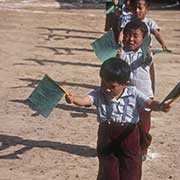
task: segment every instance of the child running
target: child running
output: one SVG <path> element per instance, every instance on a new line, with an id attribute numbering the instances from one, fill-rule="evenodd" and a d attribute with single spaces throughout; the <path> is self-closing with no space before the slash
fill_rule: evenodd
<path id="1" fill-rule="evenodd" d="M 153 99 L 153 92 L 151 78 L 150 73 L 150 69 L 152 62 L 152 58 L 151 53 L 148 53 L 148 56 L 144 59 L 142 48 L 141 48 L 143 41 L 144 38 L 148 32 L 148 31 L 147 27 L 145 23 L 137 19 L 128 23 L 127 23 L 123 31 L 123 48 L 119 50 L 118 55 L 120 58 L 127 62 L 130 66 L 131 71 L 130 80 L 130 84 L 136 86 L 138 90 L 142 91 L 147 97 Z M 151 135 L 149 134 L 151 118 L 151 111 L 146 108 L 140 108 L 139 111 L 140 115 L 139 130 L 140 128 L 141 138 L 142 158 L 144 159 L 147 153 L 147 149 L 151 142 Z"/>
<path id="2" fill-rule="evenodd" d="M 146 17 L 148 12 L 149 12 L 150 6 L 150 0 L 136 0 L 132 2 L 132 10 L 135 17 L 136 18 L 142 21 L 147 25 L 148 31 L 148 37 L 150 40 L 150 42 L 149 51 L 151 51 L 152 46 L 151 36 L 152 34 L 155 38 L 160 44 L 163 50 L 168 50 L 167 46 L 161 35 L 159 26 L 157 24 L 155 21 Z M 151 77 L 153 93 L 155 93 L 155 70 L 154 63 L 152 63 L 150 67 L 150 77 Z M 146 129 L 144 131 L 146 132 L 150 130 L 150 122 L 147 124 L 142 125 L 142 128 Z M 149 116 L 147 112 L 143 111 L 140 111 L 141 115 L 141 116 L 143 119 Z M 146 147 L 144 150 L 144 159 L 146 159 L 147 149 Z M 151 137 L 149 133 L 147 134 L 149 138 L 150 140 L 151 138 Z M 145 121 L 143 122 L 147 122 L 149 121 Z"/>
<path id="3" fill-rule="evenodd" d="M 129 65 L 124 61 L 117 58 L 110 58 L 103 63 L 100 70 L 101 86 L 87 95 L 83 96 L 78 96 L 70 94 L 65 96 L 68 103 L 72 103 L 79 106 L 88 106 L 95 105 L 97 110 L 97 119 L 99 123 L 98 135 L 97 144 L 97 153 L 99 161 L 99 168 L 97 180 L 141 180 L 141 152 L 139 135 L 139 131 L 137 125 L 139 119 L 139 115 L 138 111 L 139 107 L 146 107 L 152 109 L 150 110 L 168 112 L 171 107 L 167 104 L 163 104 L 161 107 L 158 101 L 152 100 L 139 91 L 135 86 L 128 86 L 129 79 L 131 71 Z"/>

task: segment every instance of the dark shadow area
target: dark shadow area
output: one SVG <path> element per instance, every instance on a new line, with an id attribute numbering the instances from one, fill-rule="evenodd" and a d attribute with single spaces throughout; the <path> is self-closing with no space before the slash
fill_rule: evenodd
<path id="1" fill-rule="evenodd" d="M 67 4 L 67 1 L 65 0 L 56 0 L 60 5 L 60 9 L 105 9 L 105 1 L 101 0 L 69 0 Z M 179 0 L 151 0 L 151 9 L 154 10 L 180 10 Z"/>
<path id="2" fill-rule="evenodd" d="M 59 142 L 55 142 L 46 140 L 36 140 L 24 139 L 20 137 L 16 136 L 4 135 L 0 135 L 0 142 L 2 143 L 0 147 L 0 150 L 3 150 L 8 148 L 12 146 L 20 145 L 24 145 L 25 147 L 13 152 L 6 155 L 0 155 L 0 159 L 19 159 L 18 155 L 22 154 L 29 150 L 30 150 L 35 147 L 42 148 L 49 148 L 55 150 L 57 150 L 80 156 L 89 157 L 96 157 L 96 151 L 95 149 L 88 146 L 82 145 L 68 144 Z"/>
<path id="3" fill-rule="evenodd" d="M 174 29 L 174 31 L 180 32 L 180 29 Z"/>
<path id="4" fill-rule="evenodd" d="M 56 47 L 42 46 L 36 46 L 37 48 L 41 48 L 50 50 L 54 52 L 54 55 L 72 55 L 76 54 L 72 51 L 88 52 L 93 52 L 93 51 L 92 49 L 84 48 L 75 48 L 61 47 Z"/>
<path id="5" fill-rule="evenodd" d="M 47 30 L 51 33 L 53 33 L 53 31 L 63 31 L 64 33 L 64 30 L 66 34 L 75 33 L 81 33 L 84 34 L 82 33 L 89 34 L 104 34 L 104 32 L 90 31 L 77 29 L 73 29 L 61 28 L 57 28 L 43 27 L 38 27 L 38 29 L 42 29 Z"/>
<path id="6" fill-rule="evenodd" d="M 73 111 L 75 112 L 71 113 L 72 117 L 77 115 L 77 111 L 79 113 L 83 113 L 85 117 L 87 114 L 96 114 L 96 110 L 91 108 L 85 108 L 77 106 L 66 104 L 59 104 L 55 107 L 57 108 L 68 111 Z M 75 114 L 73 113 L 76 112 Z"/>
<path id="7" fill-rule="evenodd" d="M 42 36 L 46 35 L 47 37 L 46 41 L 47 40 L 53 40 L 51 39 L 56 40 L 72 39 L 84 39 L 95 40 L 98 38 L 96 37 L 92 37 L 84 36 L 70 35 L 66 35 L 52 34 L 42 33 L 39 35 L 44 35 Z"/>
<path id="8" fill-rule="evenodd" d="M 56 28 L 42 27 L 38 27 L 38 29 L 46 30 L 49 32 L 47 33 L 42 33 L 39 35 L 46 35 L 47 37 L 46 41 L 47 40 L 61 40 L 73 38 L 76 39 L 84 39 L 95 40 L 98 38 L 95 36 L 93 37 L 89 35 L 94 34 L 96 34 L 100 36 L 101 35 L 105 33 L 101 32 L 92 31 L 82 30 L 74 29 L 60 28 Z M 61 35 L 53 32 L 57 31 L 56 32 L 58 31 L 59 32 L 65 33 L 65 36 L 64 34 L 62 35 Z M 76 33 L 80 33 L 82 35 L 76 35 Z"/>
<path id="9" fill-rule="evenodd" d="M 99 64 L 92 64 L 88 63 L 74 62 L 67 61 L 53 60 L 39 59 L 31 58 L 26 58 L 28 59 L 24 59 L 24 61 L 29 62 L 34 62 L 38 64 L 39 65 L 43 66 L 47 64 L 53 64 L 51 63 L 55 64 L 66 65 L 81 66 L 86 67 L 88 66 L 89 67 L 93 67 L 100 68 L 101 65 Z M 29 65 L 26 63 L 15 63 L 12 65 Z"/>
<path id="10" fill-rule="evenodd" d="M 173 36 L 176 38 L 180 38 L 180 36 Z"/>
<path id="11" fill-rule="evenodd" d="M 90 114 L 96 114 L 96 110 L 91 108 L 86 108 L 73 105 L 67 104 L 56 104 L 58 105 L 54 108 L 59 108 L 59 109 L 72 112 L 71 115 L 73 117 L 87 117 L 89 113 Z M 27 102 L 27 99 L 23 100 L 25 99 L 11 99 L 13 100 L 9 100 L 9 102 L 18 103 L 19 103 L 29 106 Z M 40 113 L 36 112 L 31 115 L 32 116 L 39 116 L 39 114 Z"/>
<path id="12" fill-rule="evenodd" d="M 62 85 L 72 86 L 76 86 L 89 89 L 95 89 L 99 86 L 87 84 L 82 83 L 78 83 L 70 82 L 63 81 L 61 82 L 56 82 L 57 84 L 61 86 L 61 85 L 64 86 Z M 40 80 L 29 78 L 19 78 L 19 80 L 23 81 L 28 82 L 28 84 L 24 86 L 20 86 L 12 87 L 13 88 L 22 88 L 26 87 L 35 88 L 37 84 L 38 84 Z"/>
<path id="13" fill-rule="evenodd" d="M 151 0 L 151 9 L 154 10 L 180 10 L 180 3 L 179 3 L 180 1 L 178 0 Z"/>
<path id="14" fill-rule="evenodd" d="M 60 8 L 63 9 L 92 9 L 96 8 L 94 9 L 104 8 L 105 2 L 102 0 L 67 0 L 69 1 L 65 0 L 55 0 L 60 4 Z"/>

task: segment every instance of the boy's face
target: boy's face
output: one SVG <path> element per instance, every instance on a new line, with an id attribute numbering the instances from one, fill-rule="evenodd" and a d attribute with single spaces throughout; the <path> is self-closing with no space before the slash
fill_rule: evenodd
<path id="1" fill-rule="evenodd" d="M 145 17 L 148 11 L 148 8 L 145 1 L 143 0 L 138 0 L 136 3 L 135 7 L 133 9 L 133 13 L 138 19 L 143 20 Z"/>
<path id="2" fill-rule="evenodd" d="M 125 0 L 124 3 L 128 8 L 130 5 L 130 0 Z"/>
<path id="3" fill-rule="evenodd" d="M 139 29 L 132 29 L 126 32 L 124 32 L 123 41 L 124 47 L 129 51 L 137 51 L 141 46 L 143 42 L 143 32 Z"/>
<path id="4" fill-rule="evenodd" d="M 102 79 L 101 80 L 101 87 L 103 91 L 104 94 L 107 98 L 108 99 L 118 98 L 123 91 L 126 86 L 126 85 L 119 84 L 119 83 L 115 81 L 116 82 L 108 82 Z"/>

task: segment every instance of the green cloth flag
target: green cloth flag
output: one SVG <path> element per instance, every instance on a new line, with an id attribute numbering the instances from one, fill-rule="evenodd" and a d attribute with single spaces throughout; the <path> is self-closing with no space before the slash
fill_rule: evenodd
<path id="1" fill-rule="evenodd" d="M 143 54 L 144 60 L 146 58 L 148 49 L 150 47 L 151 37 L 147 34 L 149 33 L 147 33 L 144 38 L 143 41 L 141 48 L 143 52 Z"/>
<path id="2" fill-rule="evenodd" d="M 114 3 L 110 8 L 105 11 L 105 15 L 106 14 L 114 13 L 115 12 L 115 8 Z M 122 4 L 123 6 L 124 0 L 119 0 L 119 5 L 121 8 Z M 113 0 L 106 0 L 106 2 L 113 2 Z"/>
<path id="3" fill-rule="evenodd" d="M 176 84 L 176 85 L 170 92 L 162 102 L 161 104 L 165 103 L 163 102 L 168 102 L 170 104 L 180 96 L 180 82 Z"/>
<path id="4" fill-rule="evenodd" d="M 113 4 L 110 8 L 105 11 L 105 15 L 106 14 L 114 13 L 115 9 Z"/>
<path id="5" fill-rule="evenodd" d="M 114 34 L 112 30 L 110 30 L 98 39 L 94 41 L 91 45 L 98 59 L 99 59 L 103 62 L 108 59 L 112 57 L 116 57 L 118 49 L 118 46 L 115 40 Z"/>
<path id="6" fill-rule="evenodd" d="M 27 104 L 34 110 L 46 118 L 47 118 L 53 109 L 57 104 L 62 97 L 64 96 L 65 92 L 61 87 L 59 87 L 57 83 L 48 76 L 46 74 L 43 79 L 40 81 L 38 85 L 34 90 L 27 100 Z"/>

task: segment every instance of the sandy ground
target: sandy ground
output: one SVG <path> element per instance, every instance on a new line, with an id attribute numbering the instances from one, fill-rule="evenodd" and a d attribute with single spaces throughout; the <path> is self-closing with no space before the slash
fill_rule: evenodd
<path id="1" fill-rule="evenodd" d="M 62 99 L 47 119 L 43 118 L 24 104 L 24 100 L 28 97 L 36 86 L 39 80 L 46 74 L 50 76 L 70 92 L 75 92 L 78 94 L 83 94 L 88 92 L 98 86 L 100 81 L 98 73 L 101 62 L 95 56 L 90 45 L 94 40 L 102 35 L 104 26 L 105 17 L 103 9 L 60 9 L 60 2 L 51 0 L 21 1 L 6 1 L 0 0 L 0 37 L 1 41 L 0 46 L 0 125 L 0 180 L 95 180 L 97 175 L 98 163 L 95 150 L 96 146 L 96 138 L 98 124 L 96 118 L 94 107 L 87 109 L 69 105 Z M 161 113 L 153 113 L 151 134 L 153 135 L 153 140 L 149 154 L 149 158 L 143 165 L 143 180 L 179 180 L 180 158 L 180 100 L 178 99 L 173 105 L 171 112 L 167 114 Z M 180 37 L 180 11 L 150 11 L 149 17 L 157 21 L 162 31 L 163 36 L 169 48 L 177 54 L 159 54 L 155 56 L 156 78 L 156 98 L 161 101 L 174 85 L 179 81 L 180 75 L 180 47 L 179 43 Z M 154 47 L 160 48 L 157 42 L 154 42 Z"/>

